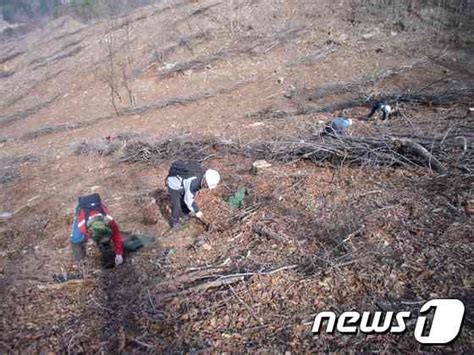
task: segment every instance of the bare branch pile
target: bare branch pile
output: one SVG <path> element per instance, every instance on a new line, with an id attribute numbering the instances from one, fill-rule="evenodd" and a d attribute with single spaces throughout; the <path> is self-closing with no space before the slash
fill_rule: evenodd
<path id="1" fill-rule="evenodd" d="M 442 140 L 434 138 L 410 138 L 393 136 L 371 137 L 322 137 L 317 134 L 299 139 L 297 138 L 290 140 L 277 140 L 265 142 L 241 144 L 220 141 L 212 137 L 197 139 L 186 136 L 158 139 L 150 137 L 123 135 L 112 138 L 108 141 L 101 140 L 89 142 L 85 141 L 75 146 L 75 154 L 115 155 L 120 162 L 136 163 L 141 162 L 154 165 L 174 159 L 186 159 L 205 160 L 211 156 L 228 154 L 241 155 L 255 159 L 264 159 L 288 162 L 307 159 L 319 164 L 326 163 L 333 165 L 381 166 L 428 167 L 437 173 L 444 174 L 448 173 L 448 165 L 454 169 L 469 173 L 473 171 L 474 158 L 472 149 L 465 137 L 446 137 Z M 455 153 L 459 159 L 449 159 Z"/>

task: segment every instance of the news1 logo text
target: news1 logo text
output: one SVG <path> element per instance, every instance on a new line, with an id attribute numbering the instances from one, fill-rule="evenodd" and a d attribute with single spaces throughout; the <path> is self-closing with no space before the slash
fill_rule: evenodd
<path id="1" fill-rule="evenodd" d="M 342 334 L 356 334 L 359 332 L 366 334 L 382 334 L 384 333 L 401 334 L 407 331 L 407 321 L 412 318 L 412 313 L 408 311 L 395 312 L 391 311 L 384 312 L 380 311 L 372 312 L 345 311 L 339 315 L 331 311 L 324 311 L 318 313 L 315 317 L 312 328 L 312 333 L 319 334 L 323 331 L 331 335 L 336 331 Z M 465 306 L 459 299 L 434 299 L 424 303 L 421 307 L 417 316 L 414 332 L 414 337 L 419 343 L 429 345 L 438 345 L 447 344 L 455 340 L 460 333 L 465 312 Z"/>

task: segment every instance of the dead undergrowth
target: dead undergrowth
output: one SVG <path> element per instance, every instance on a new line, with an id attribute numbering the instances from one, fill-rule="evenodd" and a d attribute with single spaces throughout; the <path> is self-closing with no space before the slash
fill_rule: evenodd
<path id="1" fill-rule="evenodd" d="M 470 252 L 469 234 L 473 226 L 462 210 L 469 188 L 469 176 L 433 177 L 420 170 L 320 168 L 316 171 L 312 162 L 302 162 L 280 165 L 256 176 L 249 173 L 250 159 L 235 156 L 210 158 L 206 163 L 223 171 L 224 185 L 213 194 L 205 193 L 198 198 L 204 209 L 211 228 L 192 222 L 180 232 L 163 234 L 149 247 L 130 257 L 124 268 L 91 272 L 95 268 L 93 254 L 89 259 L 82 279 L 59 284 L 34 280 L 29 292 L 13 291 L 16 302 L 29 303 L 43 319 L 45 314 L 49 315 L 49 322 L 31 319 L 31 315 L 14 306 L 8 309 L 13 322 L 3 336 L 8 342 L 19 330 L 28 315 L 30 325 L 24 329 L 32 339 L 25 338 L 22 344 L 25 349 L 32 345 L 72 351 L 90 350 L 165 351 L 183 349 L 195 351 L 216 347 L 227 349 L 286 349 L 289 343 L 295 349 L 342 349 L 350 342 L 355 349 L 366 350 L 391 349 L 396 342 L 397 349 L 411 350 L 415 345 L 411 335 L 380 335 L 369 340 L 363 335 L 349 338 L 324 335 L 313 337 L 309 331 L 314 312 L 324 309 L 413 310 L 429 298 L 448 296 L 462 299 L 469 311 L 474 305 L 469 292 Z M 231 208 L 224 199 L 240 186 L 246 186 L 248 191 L 242 209 Z M 470 332 L 466 330 L 457 341 L 456 349 L 468 347 Z M 29 243 L 24 232 L 17 231 L 17 239 Z M 167 223 L 162 217 L 157 216 L 157 224 Z M 9 297 L 3 307 L 8 307 L 13 298 Z M 162 250 L 163 257 L 157 258 L 157 249 Z M 34 301 L 46 298 L 50 301 L 39 303 Z M 69 312 L 77 312 L 74 318 L 67 316 Z M 271 183 L 277 177 L 278 184 Z"/>
<path id="2" fill-rule="evenodd" d="M 312 135 L 290 138 L 281 138 L 265 142 L 236 143 L 217 139 L 213 137 L 198 139 L 187 136 L 162 138 L 148 137 L 130 134 L 104 138 L 89 142 L 84 141 L 77 144 L 72 148 L 76 154 L 114 155 L 120 162 L 135 163 L 139 162 L 156 165 L 171 159 L 191 159 L 203 161 L 213 157 L 233 154 L 254 159 L 266 159 L 271 161 L 290 162 L 306 159 L 319 164 L 345 165 L 366 167 L 370 168 L 383 166 L 400 167 L 426 167 L 441 174 L 448 174 L 448 167 L 452 172 L 471 174 L 474 168 L 473 150 L 465 136 L 446 134 L 443 138 L 429 137 L 400 137 L 395 135 L 376 137 L 322 137 L 318 131 Z"/>

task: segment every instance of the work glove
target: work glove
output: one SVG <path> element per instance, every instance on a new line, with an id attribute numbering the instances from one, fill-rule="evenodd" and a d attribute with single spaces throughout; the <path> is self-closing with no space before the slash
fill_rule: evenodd
<path id="1" fill-rule="evenodd" d="M 115 265 L 118 266 L 122 264 L 123 263 L 123 259 L 122 255 L 118 255 L 118 253 L 115 257 Z"/>
<path id="2" fill-rule="evenodd" d="M 197 218 L 201 220 L 203 219 L 203 212 L 200 211 L 196 213 L 195 216 Z"/>

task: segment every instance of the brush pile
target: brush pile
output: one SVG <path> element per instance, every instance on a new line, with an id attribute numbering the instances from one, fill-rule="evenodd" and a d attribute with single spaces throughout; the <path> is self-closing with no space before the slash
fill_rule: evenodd
<path id="1" fill-rule="evenodd" d="M 411 138 L 391 136 L 373 137 L 321 137 L 318 133 L 303 138 L 287 139 L 280 139 L 264 142 L 251 142 L 244 144 L 238 144 L 231 141 L 220 141 L 212 136 L 198 139 L 187 136 L 181 136 L 162 139 L 137 135 L 119 135 L 113 138 L 80 143 L 73 148 L 76 154 L 115 155 L 120 162 L 136 163 L 141 162 L 156 166 L 166 160 L 181 159 L 190 159 L 203 161 L 213 156 L 227 154 L 241 155 L 254 159 L 262 159 L 289 162 L 305 159 L 318 163 L 329 163 L 334 165 L 379 166 L 427 167 L 440 174 L 448 173 L 447 165 L 450 164 L 450 168 L 466 173 L 471 173 L 474 168 L 474 157 L 473 150 L 465 136 L 447 136 L 442 139 L 430 138 Z"/>

